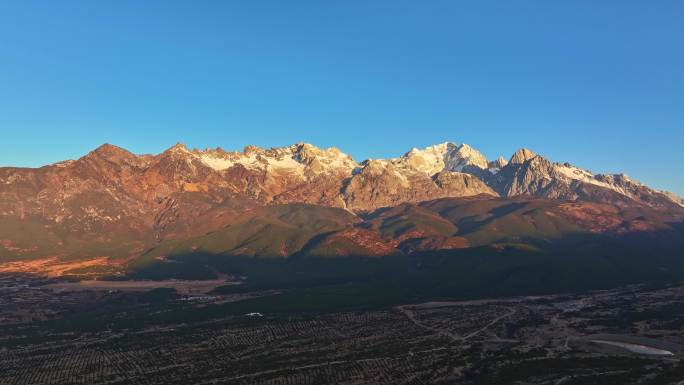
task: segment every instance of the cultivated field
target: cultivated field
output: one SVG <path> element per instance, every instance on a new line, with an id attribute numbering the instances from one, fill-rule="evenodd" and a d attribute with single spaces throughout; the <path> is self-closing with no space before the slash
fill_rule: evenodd
<path id="1" fill-rule="evenodd" d="M 110 291 L 144 291 L 162 288 L 168 288 L 176 290 L 180 294 L 193 295 L 205 294 L 218 287 L 231 284 L 239 284 L 239 282 L 228 282 L 224 279 L 217 279 L 213 280 L 179 280 L 145 281 L 132 280 L 120 281 L 92 280 L 86 280 L 75 282 L 59 282 L 45 285 L 41 288 L 57 291 L 71 291 L 94 290 L 99 291 L 103 290 Z"/>
<path id="2" fill-rule="evenodd" d="M 234 306 L 235 295 L 179 295 L 163 288 L 147 292 L 112 292 L 90 287 L 86 290 L 62 290 L 60 285 L 34 286 L 30 279 L 8 278 L 2 281 L 2 327 L 0 331 L 0 384 L 270 384 L 274 385 L 355 384 L 675 384 L 684 379 L 684 328 L 684 286 L 652 288 L 637 286 L 588 294 L 416 304 L 351 311 L 298 313 L 272 312 L 266 307 L 260 312 L 242 313 Z"/>

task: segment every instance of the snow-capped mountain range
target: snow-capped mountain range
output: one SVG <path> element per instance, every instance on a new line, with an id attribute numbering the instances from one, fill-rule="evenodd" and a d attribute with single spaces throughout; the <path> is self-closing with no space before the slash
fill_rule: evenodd
<path id="1" fill-rule="evenodd" d="M 348 190 L 349 184 L 344 182 L 345 178 L 353 179 L 373 175 L 385 175 L 384 181 L 391 184 L 393 178 L 404 188 L 420 187 L 411 184 L 422 177 L 432 178 L 437 186 L 447 176 L 471 180 L 475 187 L 468 189 L 456 191 L 448 196 L 462 196 L 493 193 L 505 197 L 529 195 L 572 200 L 581 199 L 612 200 L 608 197 L 602 198 L 599 189 L 605 189 L 620 195 L 617 199 L 628 205 L 630 200 L 651 206 L 666 207 L 671 204 L 682 206 L 684 201 L 674 194 L 653 189 L 631 179 L 624 174 L 595 174 L 567 163 L 553 163 L 525 148 L 519 150 L 507 160 L 503 156 L 491 162 L 481 153 L 467 144 L 446 142 L 421 149 L 414 148 L 397 158 L 385 159 L 371 159 L 358 163 L 336 148 L 321 149 L 309 144 L 302 143 L 280 148 L 266 149 L 250 146 L 246 147 L 243 152 L 227 152 L 221 149 L 190 150 L 180 143 L 164 152 L 182 157 L 190 164 L 200 164 L 220 173 L 238 167 L 261 172 L 272 177 L 284 176 L 309 180 L 323 174 L 343 177 L 340 186 L 342 192 Z M 345 207 L 350 199 L 340 196 L 340 206 Z M 304 200 L 316 199 L 310 197 Z"/>
<path id="2" fill-rule="evenodd" d="M 635 229 L 661 229 L 684 217 L 684 201 L 676 195 L 652 189 L 621 174 L 594 174 L 566 163 L 555 163 L 527 149 L 519 149 L 507 160 L 502 157 L 491 161 L 469 145 L 446 142 L 421 149 L 414 148 L 397 158 L 356 161 L 336 148 L 324 149 L 305 143 L 270 149 L 248 146 L 241 153 L 218 149 L 197 150 L 178 144 L 157 155 L 137 155 L 116 146 L 105 144 L 76 160 L 69 160 L 37 168 L 0 167 L 0 267 L 3 259 L 56 256 L 92 256 L 95 252 L 122 259 L 137 255 L 164 240 L 192 238 L 217 231 L 242 220 L 250 224 L 225 239 L 251 235 L 271 245 L 274 241 L 282 246 L 273 253 L 286 255 L 303 251 L 291 245 L 301 245 L 306 234 L 312 236 L 325 229 L 339 231 L 326 242 L 354 242 L 367 253 L 393 253 L 401 247 L 433 249 L 474 244 L 478 240 L 407 230 L 397 233 L 377 233 L 374 222 L 363 222 L 392 208 L 400 213 L 402 205 L 414 205 L 454 198 L 503 201 L 521 199 L 537 199 L 535 205 L 552 205 L 541 214 L 548 222 L 561 218 L 588 231 L 631 231 Z M 274 221 L 262 219 L 244 219 L 252 215 L 265 215 L 261 210 L 283 205 L 302 207 L 289 210 L 284 227 L 272 234 Z M 337 218 L 331 224 L 319 226 L 315 219 L 299 218 L 313 207 Z M 314 229 L 312 234 L 288 227 L 289 220 L 298 221 Z M 408 217 L 420 222 L 425 214 L 417 207 Z M 482 225 L 502 212 L 484 212 Z M 527 218 L 528 226 L 540 226 L 539 219 Z M 472 223 L 450 232 L 461 235 Z M 282 231 L 293 232 L 287 240 L 280 239 Z M 243 246 L 238 245 L 231 253 L 244 253 Z M 402 220 L 404 213 L 386 221 Z M 455 219 L 468 222 L 468 216 Z"/>
<path id="3" fill-rule="evenodd" d="M 455 197 L 485 194 L 506 197 L 525 195 L 567 200 L 604 201 L 625 205 L 640 204 L 658 208 L 678 207 L 684 205 L 684 201 L 674 194 L 650 188 L 622 174 L 595 174 L 567 163 L 555 163 L 524 148 L 517 151 L 507 160 L 502 157 L 491 162 L 480 152 L 468 145 L 447 142 L 420 149 L 414 148 L 397 158 L 385 159 L 369 159 L 359 163 L 335 147 L 324 149 L 305 143 L 270 149 L 248 146 L 241 152 L 230 152 L 220 149 L 192 150 L 179 143 L 158 155 L 136 155 L 118 147 L 106 144 L 77 160 L 61 162 L 36 169 L 22 168 L 0 168 L 0 193 L 10 205 L 1 208 L 0 216 L 17 211 L 8 196 L 15 188 L 28 184 L 35 188 L 34 194 L 16 198 L 27 201 L 21 207 L 39 206 L 43 212 L 48 202 L 42 202 L 41 198 L 59 190 L 61 197 L 67 197 L 74 186 L 87 185 L 98 179 L 123 191 L 130 190 L 127 199 L 143 190 L 146 196 L 158 199 L 182 192 L 212 192 L 216 199 L 224 200 L 242 192 L 262 204 L 298 201 L 345 208 L 351 211 L 370 210 L 397 203 L 426 200 L 446 196 Z M 124 177 L 142 180 L 127 190 Z M 49 176 L 51 184 L 41 184 L 42 176 Z M 69 180 L 83 180 L 71 186 Z"/>

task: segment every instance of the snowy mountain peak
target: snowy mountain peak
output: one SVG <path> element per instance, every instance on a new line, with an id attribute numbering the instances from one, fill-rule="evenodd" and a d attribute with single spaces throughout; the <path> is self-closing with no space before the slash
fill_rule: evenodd
<path id="1" fill-rule="evenodd" d="M 500 169 L 504 167 L 508 164 L 508 162 L 503 156 L 499 156 L 499 157 L 497 160 L 490 162 L 489 167 L 492 168 L 496 168 Z"/>
<path id="2" fill-rule="evenodd" d="M 537 156 L 534 152 L 526 148 L 521 148 L 513 154 L 509 161 L 510 164 L 522 164 L 531 159 Z"/>
<path id="3" fill-rule="evenodd" d="M 399 158 L 392 159 L 391 163 L 396 164 L 399 168 L 423 172 L 431 175 L 444 170 L 447 162 L 451 155 L 457 148 L 455 144 L 448 142 L 443 143 L 430 146 L 420 149 L 414 148 Z"/>
<path id="4" fill-rule="evenodd" d="M 391 160 L 392 163 L 397 165 L 399 168 L 422 172 L 432 175 L 444 171 L 450 171 L 461 172 L 464 168 L 471 166 L 486 169 L 488 163 L 486 157 L 476 150 L 466 144 L 457 145 L 451 142 L 445 142 L 420 149 L 414 148 L 401 157 Z"/>
<path id="5" fill-rule="evenodd" d="M 488 165 L 488 171 L 493 174 L 497 174 L 498 172 L 508 164 L 508 162 L 503 156 L 499 156 L 497 160 L 489 162 Z"/>
<path id="6" fill-rule="evenodd" d="M 470 146 L 464 143 L 459 146 L 455 155 L 447 165 L 448 171 L 463 171 L 464 168 L 468 166 L 474 166 L 481 169 L 487 169 L 488 165 L 488 161 L 484 155 Z"/>
<path id="7" fill-rule="evenodd" d="M 331 147 L 326 149 L 322 149 L 308 143 L 301 143 L 290 147 L 292 153 L 293 159 L 309 167 L 310 171 L 317 173 L 327 171 L 341 170 L 350 171 L 359 165 L 348 155 L 342 152 L 337 147 Z"/>
<path id="8" fill-rule="evenodd" d="M 353 159 L 336 148 L 322 149 L 307 143 L 300 143 L 285 147 L 265 149 L 257 146 L 245 146 L 242 152 L 235 151 L 227 152 L 220 148 L 189 151 L 184 145 L 176 145 L 164 153 L 182 155 L 191 161 L 197 161 L 205 166 L 218 171 L 226 170 L 238 165 L 248 169 L 270 172 L 285 172 L 303 175 L 308 173 L 335 172 L 339 170 L 349 172 L 358 165 Z"/>

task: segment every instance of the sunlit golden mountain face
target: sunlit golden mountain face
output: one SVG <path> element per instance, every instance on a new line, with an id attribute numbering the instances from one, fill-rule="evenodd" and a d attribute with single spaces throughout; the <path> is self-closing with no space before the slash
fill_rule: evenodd
<path id="1" fill-rule="evenodd" d="M 179 144 L 157 155 L 136 155 L 108 143 L 80 158 L 37 168 L 0 168 L 0 271 L 30 271 L 56 275 L 77 271 L 95 274 L 124 271 L 142 258 L 160 261 L 175 253 L 204 253 L 250 257 L 285 258 L 296 256 L 386 256 L 514 243 L 540 249 L 571 234 L 668 234 L 676 231 L 684 215 L 683 200 L 670 193 L 657 191 L 621 175 L 596 175 L 566 163 L 554 163 L 523 148 L 509 158 L 489 161 L 479 152 L 466 144 L 445 143 L 421 149 L 413 149 L 399 158 L 367 160 L 359 163 L 336 148 L 321 149 L 307 143 L 271 149 L 247 146 L 243 152 L 227 152 L 221 149 L 191 150 Z"/>

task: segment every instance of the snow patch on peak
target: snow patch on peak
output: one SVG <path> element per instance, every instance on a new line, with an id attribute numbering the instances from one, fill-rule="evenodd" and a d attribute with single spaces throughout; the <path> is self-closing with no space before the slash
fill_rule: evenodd
<path id="1" fill-rule="evenodd" d="M 414 148 L 399 158 L 390 161 L 401 168 L 424 172 L 431 175 L 442 171 L 447 167 L 447 163 L 451 157 L 450 155 L 457 150 L 457 146 L 449 142 L 442 143 L 421 149 Z"/>
<path id="2" fill-rule="evenodd" d="M 643 184 L 633 181 L 624 174 L 617 174 L 613 175 L 599 174 L 596 175 L 587 170 L 576 167 L 568 163 L 561 164 L 555 163 L 553 168 L 557 175 L 573 180 L 606 188 L 628 197 L 634 198 L 634 194 L 629 189 L 635 187 L 645 187 Z"/>
<path id="3" fill-rule="evenodd" d="M 576 180 L 587 181 L 594 181 L 599 182 L 594 179 L 594 175 L 590 172 L 586 170 L 578 168 L 573 166 L 568 163 L 563 164 L 556 164 L 554 169 L 562 175 L 568 178 Z"/>
<path id="4" fill-rule="evenodd" d="M 235 165 L 236 161 L 232 160 L 227 157 L 221 157 L 220 155 L 216 154 L 207 153 L 203 153 L 198 156 L 201 162 L 207 166 L 213 169 L 218 171 L 227 169 Z"/>
<path id="5" fill-rule="evenodd" d="M 488 164 L 486 157 L 476 150 L 466 144 L 457 145 L 451 142 L 442 143 L 420 149 L 414 148 L 399 158 L 391 159 L 391 162 L 401 169 L 422 172 L 431 175 L 444 171 L 448 171 L 461 172 L 466 166 L 474 166 L 482 169 L 486 169 Z"/>
<path id="6" fill-rule="evenodd" d="M 490 166 L 501 168 L 505 167 L 508 163 L 508 161 L 502 156 L 498 156 L 500 157 L 496 160 L 492 162 L 490 162 Z"/>
<path id="7" fill-rule="evenodd" d="M 346 171 L 350 171 L 358 167 L 358 164 L 348 155 L 342 152 L 337 147 L 331 147 L 326 149 L 322 149 L 307 143 L 302 143 L 291 146 L 294 159 L 303 164 L 310 167 L 311 171 L 316 172 L 341 169 Z"/>
<path id="8" fill-rule="evenodd" d="M 488 171 L 493 174 L 496 174 L 509 163 L 508 162 L 503 156 L 500 156 L 497 160 L 489 162 L 488 165 Z"/>
<path id="9" fill-rule="evenodd" d="M 358 164 L 353 159 L 336 148 L 331 148 L 324 150 L 307 143 L 300 143 L 291 146 L 267 149 L 254 146 L 246 146 L 242 152 L 226 152 L 220 149 L 201 151 L 194 151 L 193 155 L 205 165 L 217 171 L 225 170 L 239 164 L 246 168 L 277 172 L 285 172 L 303 175 L 307 173 L 318 173 L 332 171 L 340 169 L 350 173 Z"/>
<path id="10" fill-rule="evenodd" d="M 447 169 L 450 171 L 455 171 L 460 172 L 467 166 L 474 166 L 483 169 L 487 169 L 489 163 L 486 157 L 481 153 L 465 143 L 460 145 L 454 155 L 447 164 Z"/>

